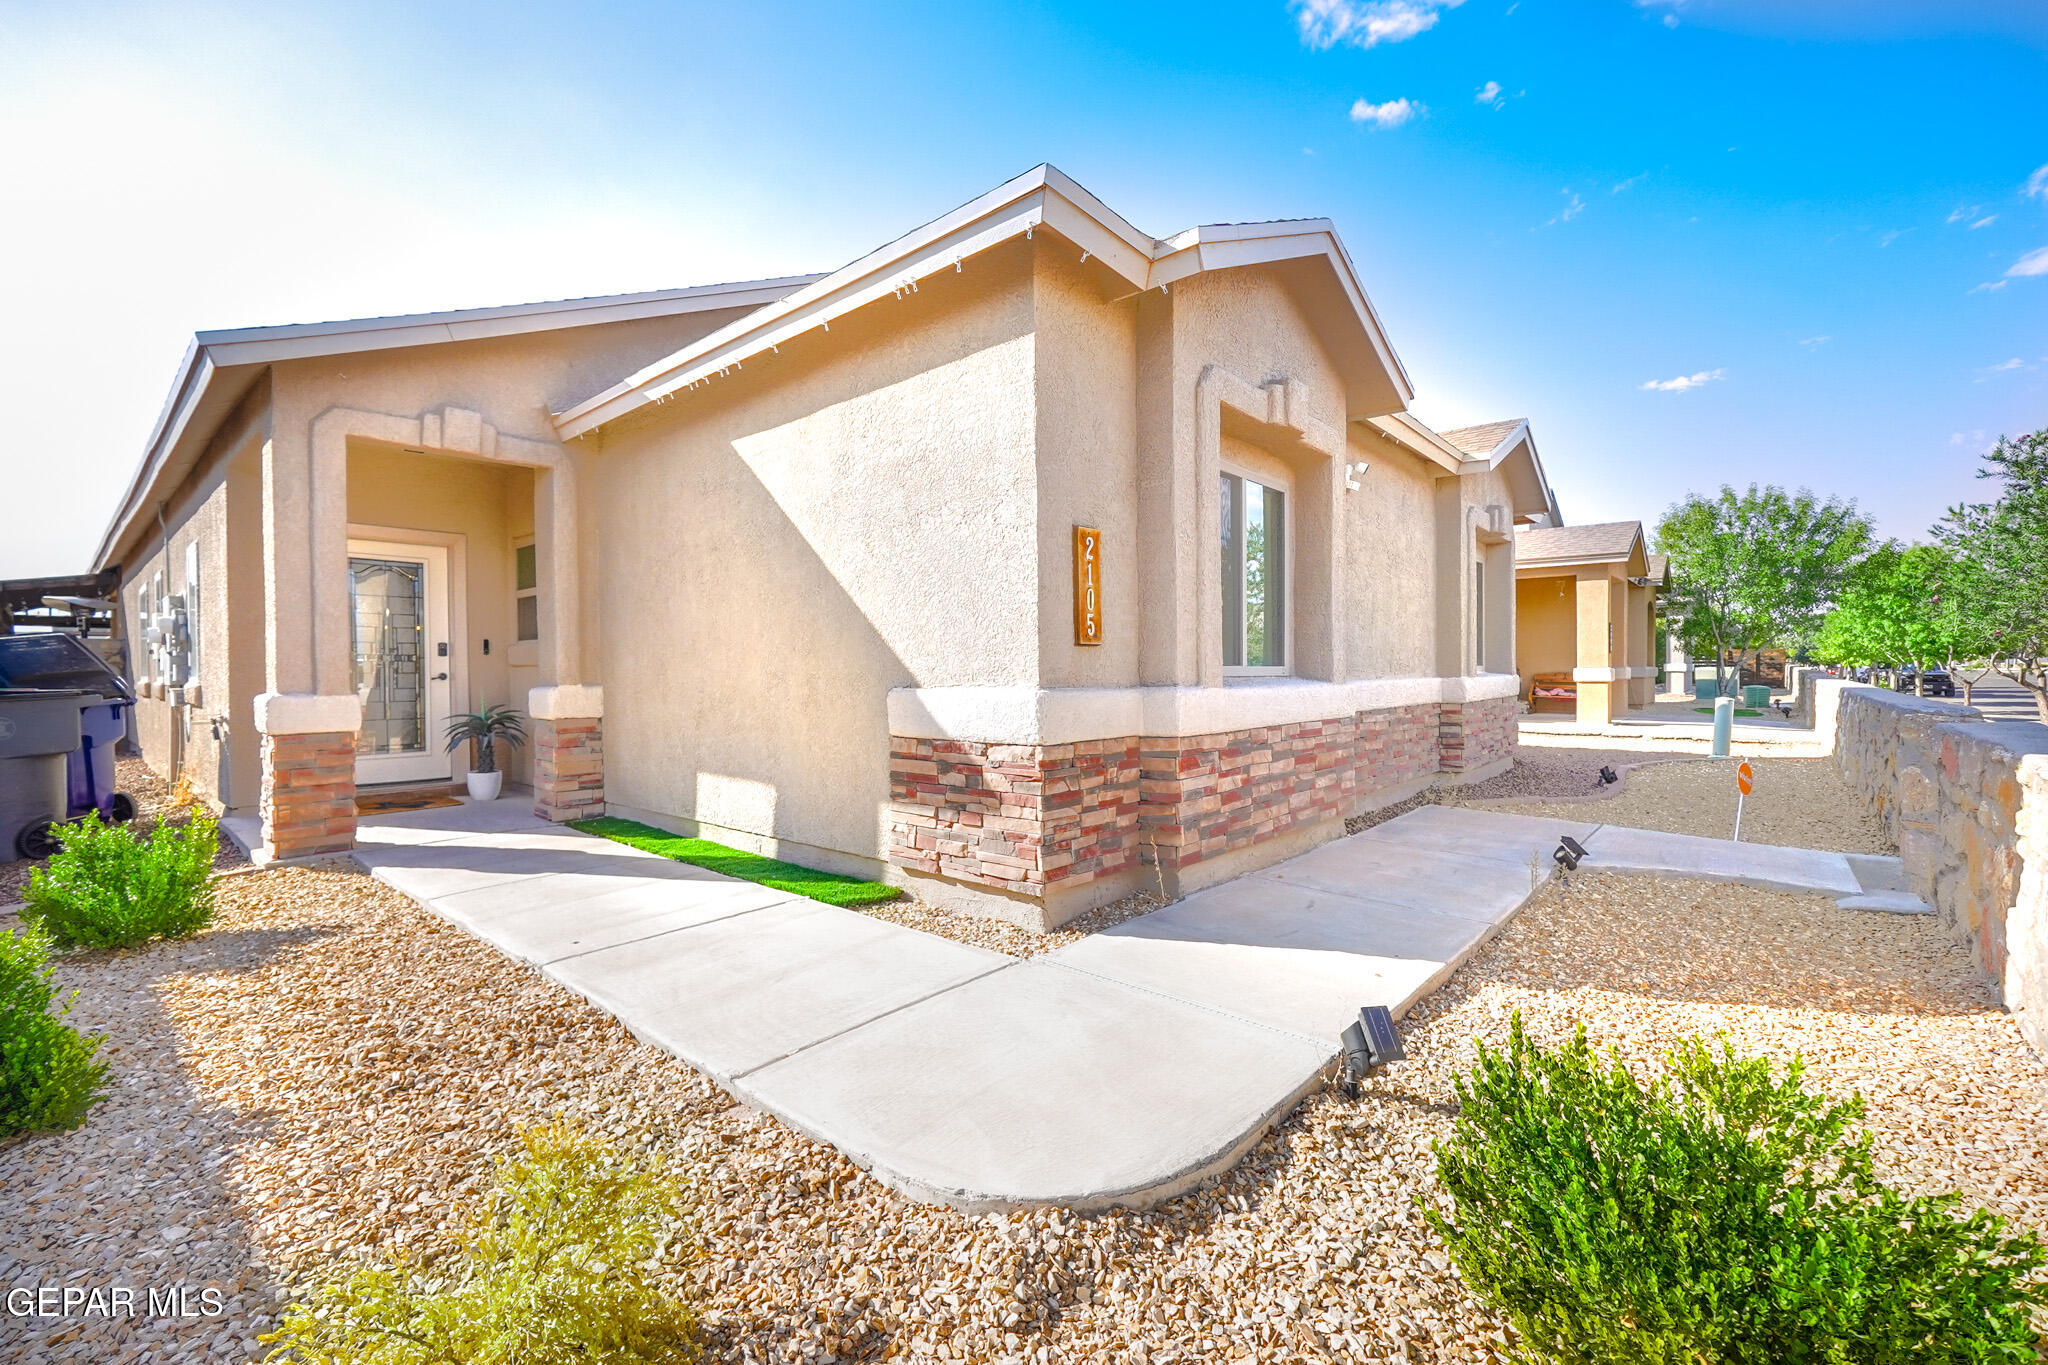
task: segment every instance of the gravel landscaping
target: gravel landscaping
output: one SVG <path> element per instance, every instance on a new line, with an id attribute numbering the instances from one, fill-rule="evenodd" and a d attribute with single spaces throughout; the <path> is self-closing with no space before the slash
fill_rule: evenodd
<path id="1" fill-rule="evenodd" d="M 1571 798 L 1561 793 L 1543 793 L 1531 799 L 1478 787 L 1444 794 L 1445 804 L 1459 804 L 1523 815 L 1548 816 L 1725 839 L 1732 836 L 1736 804 L 1736 759 L 1682 759 L 1646 763 L 1639 752 L 1622 759 L 1636 764 L 1608 794 Z M 1830 758 L 1749 758 L 1755 775 L 1754 789 L 1744 806 L 1742 838 L 1747 842 L 1861 853 L 1896 854 L 1881 825 L 1841 781 Z M 1550 754 L 1600 753 L 1602 763 L 1615 760 L 1612 751 L 1548 750 L 1544 762 Z M 1517 771 L 1538 752 L 1524 747 Z"/>
<path id="2" fill-rule="evenodd" d="M 1429 1144 L 1448 1129 L 1451 1075 L 1519 1009 L 1538 1038 L 1560 1039 L 1576 1021 L 1638 1060 L 1687 1032 L 1726 1030 L 1738 1047 L 1782 1057 L 1804 1050 L 1818 1085 L 1867 1094 L 1887 1167 L 1901 1182 L 1959 1186 L 1973 1199 L 2048 1229 L 2048 1070 L 2022 1043 L 1991 989 L 1931 921 L 1840 912 L 1826 902 L 1736 888 L 1587 875 L 1544 893 L 1404 1025 L 1411 1059 L 1369 1082 L 1358 1104 L 1318 1094 L 1227 1176 L 1148 1214 L 965 1216 L 900 1200 L 836 1155 L 742 1106 L 582 1002 L 358 872 L 295 867 L 228 879 L 215 928 L 190 942 L 61 960 L 60 980 L 83 989 L 73 1019 L 110 1033 L 116 1092 L 79 1130 L 0 1146 L 0 1282 L 212 1286 L 225 1296 L 225 1318 L 51 1324 L 18 1346 L 43 1361 L 239 1359 L 283 1286 L 340 1258 L 378 1247 L 431 1256 L 517 1125 L 565 1113 L 621 1140 L 652 1143 L 690 1162 L 701 1198 L 702 1259 L 671 1268 L 702 1296 L 715 1360 L 1494 1361 L 1504 1337 L 1464 1292 L 1420 1221 L 1415 1200 L 1431 1193 Z"/>

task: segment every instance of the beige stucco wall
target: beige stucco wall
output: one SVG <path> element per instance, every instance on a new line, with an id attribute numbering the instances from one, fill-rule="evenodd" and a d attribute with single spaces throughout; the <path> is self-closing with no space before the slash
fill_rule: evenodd
<path id="1" fill-rule="evenodd" d="M 251 704 L 261 667 L 260 507 L 261 445 L 268 423 L 267 389 L 260 385 L 228 417 L 163 510 L 154 530 L 130 546 L 121 566 L 120 600 L 123 632 L 128 636 L 131 681 L 138 685 L 133 732 L 146 763 L 168 780 L 182 775 L 213 808 L 239 812 L 254 810 L 261 738 L 254 731 Z M 198 633 L 193 681 L 176 706 L 157 676 L 142 634 L 141 605 L 146 587 L 156 584 L 161 572 L 163 591 L 197 600 Z M 187 579 L 194 544 L 198 549 L 199 584 L 196 595 Z M 253 620 L 254 634 L 241 626 Z"/>
<path id="2" fill-rule="evenodd" d="M 606 799 L 629 808 L 871 858 L 877 856 L 888 791 L 887 689 L 901 685 L 1028 684 L 1038 679 L 1040 630 L 1031 248 L 1018 242 L 924 281 L 916 294 L 877 303 L 695 392 L 606 429 L 600 450 L 582 450 L 584 539 L 607 620 L 596 674 L 606 687 Z"/>
<path id="3" fill-rule="evenodd" d="M 1576 579 L 1569 574 L 1523 577 L 1517 581 L 1517 667 L 1525 696 L 1537 673 L 1568 673 L 1578 665 Z"/>

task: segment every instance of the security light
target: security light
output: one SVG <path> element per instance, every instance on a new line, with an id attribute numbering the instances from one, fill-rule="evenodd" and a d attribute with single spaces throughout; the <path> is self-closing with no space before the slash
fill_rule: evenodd
<path id="1" fill-rule="evenodd" d="M 1589 856 L 1585 848 L 1569 835 L 1561 837 L 1559 846 L 1554 853 L 1553 858 L 1563 871 L 1568 873 L 1576 870 L 1580 862 Z"/>
<path id="2" fill-rule="evenodd" d="M 1358 1080 L 1379 1066 L 1406 1058 L 1389 1008 L 1384 1006 L 1361 1007 L 1358 1019 L 1347 1027 L 1340 1036 L 1344 1056 L 1344 1094 L 1356 1099 Z"/>
<path id="3" fill-rule="evenodd" d="M 1610 785 L 1618 782 L 1618 776 L 1611 765 L 1603 765 L 1599 771 L 1599 781 L 1601 785 Z"/>

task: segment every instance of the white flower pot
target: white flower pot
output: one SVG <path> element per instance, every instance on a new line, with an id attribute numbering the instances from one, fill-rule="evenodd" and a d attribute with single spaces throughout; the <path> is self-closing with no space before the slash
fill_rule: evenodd
<path id="1" fill-rule="evenodd" d="M 502 787 L 504 774 L 500 771 L 486 772 L 469 771 L 465 777 L 469 796 L 472 801 L 483 802 L 493 801 L 499 797 Z"/>

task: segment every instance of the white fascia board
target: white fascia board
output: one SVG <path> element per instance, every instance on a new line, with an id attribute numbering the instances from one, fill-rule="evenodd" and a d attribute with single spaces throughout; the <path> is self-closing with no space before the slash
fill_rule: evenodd
<path id="1" fill-rule="evenodd" d="M 140 498 L 182 436 L 217 367 L 196 337 L 187 347 L 172 386 L 139 462 L 107 527 L 93 558 L 94 572 L 106 569 L 120 536 L 138 510 Z"/>
<path id="2" fill-rule="evenodd" d="M 820 277 L 811 275 L 553 302 L 391 317 L 199 333 L 195 341 L 224 365 L 255 363 L 513 335 L 643 318 L 742 307 L 754 308 L 776 300 Z"/>
<path id="3" fill-rule="evenodd" d="M 575 439 L 625 414 L 658 401 L 882 297 L 895 294 L 928 275 L 1041 225 L 1081 247 L 1139 290 L 1157 287 L 1199 271 L 1319 256 L 1327 258 L 1375 352 L 1405 402 L 1414 396 L 1405 372 L 1387 340 L 1328 219 L 1197 227 L 1163 243 L 1141 232 L 1056 168 L 1043 164 L 947 214 L 629 376 L 552 418 L 561 440 Z"/>
<path id="4" fill-rule="evenodd" d="M 1367 425 L 1415 454 L 1440 466 L 1449 473 L 1460 474 L 1467 472 L 1468 457 L 1409 413 L 1399 412 L 1365 420 Z"/>

